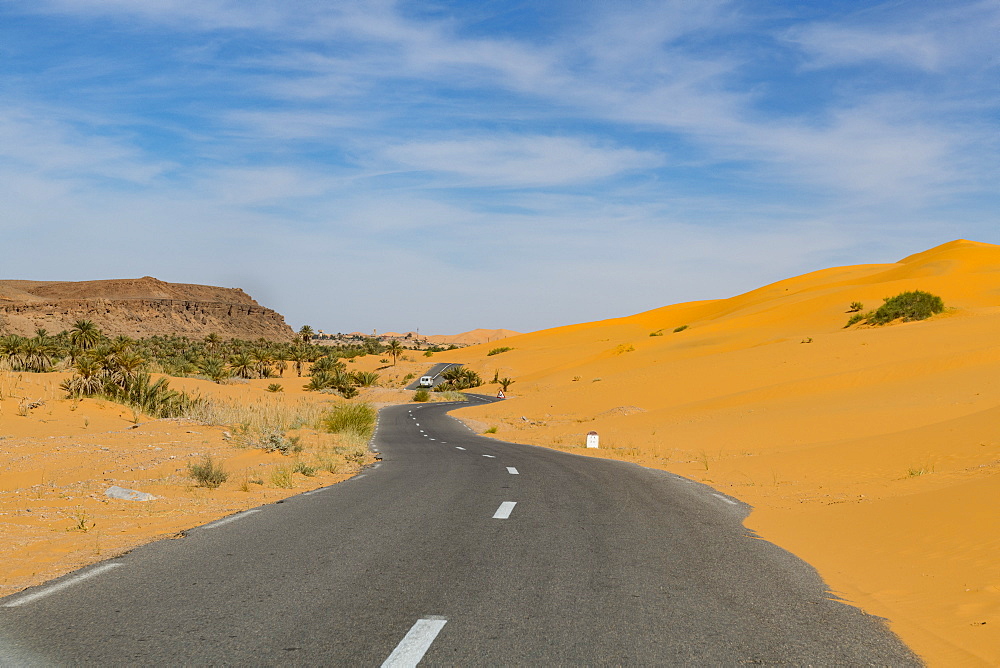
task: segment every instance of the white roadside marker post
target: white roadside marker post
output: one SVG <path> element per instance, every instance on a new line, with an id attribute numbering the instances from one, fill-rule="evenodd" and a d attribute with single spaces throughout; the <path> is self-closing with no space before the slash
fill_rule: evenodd
<path id="1" fill-rule="evenodd" d="M 596 431 L 592 431 L 587 434 L 586 447 L 589 448 L 599 448 L 599 436 Z"/>

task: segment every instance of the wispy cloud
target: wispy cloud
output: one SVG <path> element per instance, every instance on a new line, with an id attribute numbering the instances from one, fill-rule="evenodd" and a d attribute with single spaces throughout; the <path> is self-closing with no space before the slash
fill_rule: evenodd
<path id="1" fill-rule="evenodd" d="M 333 3 L 263 0 L 10 0 L 0 4 L 4 104 L 0 109 L 0 227 L 21 246 L 4 245 L 0 257 L 11 276 L 80 278 L 153 273 L 169 279 L 264 286 L 290 318 L 334 329 L 406 329 L 430 311 L 439 330 L 492 326 L 534 327 L 607 316 L 685 299 L 722 296 L 822 264 L 891 259 L 958 236 L 1000 242 L 995 216 L 1000 162 L 995 125 L 1000 93 L 995 37 L 1000 18 L 996 2 L 890 3 L 847 11 L 775 1 L 752 5 L 721 0 L 482 4 L 355 0 Z M 328 285 L 363 275 L 379 300 L 361 297 L 333 306 L 319 305 L 301 285 Z M 450 276 L 469 301 L 458 312 L 425 290 L 415 300 L 412 277 Z"/>

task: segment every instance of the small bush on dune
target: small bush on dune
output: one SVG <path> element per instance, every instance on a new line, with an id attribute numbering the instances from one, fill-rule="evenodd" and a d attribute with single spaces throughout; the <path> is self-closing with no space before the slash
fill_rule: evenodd
<path id="1" fill-rule="evenodd" d="M 677 333 L 686 330 L 688 327 L 688 325 L 683 325 L 676 327 L 672 332 Z"/>
<path id="2" fill-rule="evenodd" d="M 491 356 L 499 354 L 513 350 L 513 348 L 508 346 L 500 347 L 491 349 L 487 354 L 487 356 Z"/>
<path id="3" fill-rule="evenodd" d="M 210 456 L 205 456 L 201 463 L 194 463 L 188 464 L 188 471 L 190 476 L 196 481 L 198 485 L 212 489 L 217 488 L 228 479 L 228 473 L 225 472 L 221 464 L 214 462 Z"/>
<path id="4" fill-rule="evenodd" d="M 901 318 L 906 322 L 927 319 L 933 315 L 944 311 L 944 304 L 940 297 L 921 291 L 910 291 L 885 299 L 885 303 L 876 310 L 869 320 L 873 324 L 884 324 Z"/>
<path id="5" fill-rule="evenodd" d="M 330 433 L 345 434 L 354 434 L 366 441 L 371 438 L 374 432 L 377 414 L 376 410 L 368 403 L 358 403 L 356 404 L 343 404 L 336 406 L 323 417 L 320 422 L 323 428 Z"/>
<path id="6" fill-rule="evenodd" d="M 269 392 L 275 393 L 278 392 L 283 392 L 283 386 L 278 383 L 270 383 L 266 389 Z"/>
<path id="7" fill-rule="evenodd" d="M 923 320 L 943 311 L 945 307 L 941 298 L 921 290 L 904 292 L 892 297 L 885 298 L 883 305 L 876 310 L 865 313 L 855 313 L 848 321 L 844 328 L 860 323 L 875 325 L 883 325 L 900 319 L 906 322 Z M 856 301 L 850 306 L 861 306 Z"/>
<path id="8" fill-rule="evenodd" d="M 430 400 L 430 392 L 426 389 L 418 389 L 415 393 L 413 399 L 414 402 L 426 402 Z"/>

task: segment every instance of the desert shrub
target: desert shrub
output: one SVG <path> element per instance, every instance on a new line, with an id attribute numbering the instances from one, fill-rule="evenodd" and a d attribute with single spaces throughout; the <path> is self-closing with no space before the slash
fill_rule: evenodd
<path id="1" fill-rule="evenodd" d="M 864 307 L 863 303 L 857 301 L 853 301 L 849 306 L 848 313 L 854 313 L 861 312 Z"/>
<path id="2" fill-rule="evenodd" d="M 293 473 L 299 473 L 305 476 L 310 477 L 314 476 L 318 469 L 318 467 L 305 464 L 305 463 L 300 461 L 295 464 L 293 471 Z"/>
<path id="3" fill-rule="evenodd" d="M 686 330 L 689 326 L 685 324 L 674 328 L 673 332 L 676 333 Z"/>
<path id="4" fill-rule="evenodd" d="M 461 391 L 459 390 L 469 389 L 483 385 L 483 381 L 478 374 L 470 369 L 458 366 L 454 366 L 449 368 L 440 375 L 444 382 L 434 387 L 434 392 Z"/>
<path id="5" fill-rule="evenodd" d="M 844 328 L 850 327 L 860 322 L 864 321 L 871 316 L 874 312 L 869 312 L 865 313 L 856 313 L 851 316 L 845 325 Z"/>
<path id="6" fill-rule="evenodd" d="M 425 402 L 429 401 L 431 396 L 429 390 L 422 388 L 416 391 L 413 398 L 413 402 Z"/>
<path id="7" fill-rule="evenodd" d="M 513 348 L 508 346 L 500 347 L 491 349 L 487 354 L 487 356 L 491 356 L 499 354 L 513 350 Z"/>
<path id="8" fill-rule="evenodd" d="M 484 433 L 491 434 L 497 433 L 499 427 L 495 426 L 491 426 L 485 430 Z"/>
<path id="9" fill-rule="evenodd" d="M 270 383 L 266 389 L 269 392 L 275 393 L 278 392 L 283 392 L 283 386 L 278 383 Z"/>
<path id="10" fill-rule="evenodd" d="M 452 390 L 447 390 L 436 393 L 436 397 L 437 401 L 448 402 L 468 402 L 468 397 L 461 392 Z"/>
<path id="11" fill-rule="evenodd" d="M 886 298 L 884 304 L 878 308 L 868 320 L 872 324 L 885 324 L 901 318 L 906 322 L 926 319 L 945 310 L 942 298 L 920 290 L 904 292 L 891 298 Z"/>
<path id="12" fill-rule="evenodd" d="M 366 441 L 371 438 L 375 428 L 377 412 L 369 403 L 358 403 L 356 404 L 342 404 L 334 407 L 320 421 L 323 428 L 330 433 L 345 434 L 353 434 Z"/>
<path id="13" fill-rule="evenodd" d="M 650 332 L 649 336 L 652 337 L 657 337 L 662 336 L 664 335 L 663 330 L 656 330 L 658 331 Z"/>
<path id="14" fill-rule="evenodd" d="M 289 489 L 293 487 L 294 483 L 292 477 L 292 470 L 285 466 L 279 466 L 272 470 L 270 478 L 272 484 L 276 487 Z"/>
<path id="15" fill-rule="evenodd" d="M 361 387 L 369 387 L 375 385 L 380 377 L 378 373 L 372 372 L 359 371 L 352 374 L 355 383 Z"/>
<path id="16" fill-rule="evenodd" d="M 429 350 L 428 350 L 424 352 L 424 356 L 427 357 L 432 357 L 435 351 Z"/>
<path id="17" fill-rule="evenodd" d="M 211 456 L 205 456 L 200 463 L 192 463 L 188 464 L 188 474 L 201 486 L 213 489 L 217 488 L 228 479 L 228 475 L 220 463 L 214 462 Z"/>
<path id="18" fill-rule="evenodd" d="M 620 344 L 613 350 L 614 354 L 619 355 L 635 351 L 634 345 L 629 344 Z"/>

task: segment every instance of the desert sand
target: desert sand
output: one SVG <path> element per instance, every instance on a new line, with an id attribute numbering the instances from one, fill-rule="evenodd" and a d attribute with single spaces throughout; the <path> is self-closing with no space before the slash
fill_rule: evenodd
<path id="1" fill-rule="evenodd" d="M 0 563 L 0 596 L 10 594 L 90 563 L 106 559 L 153 540 L 182 536 L 185 530 L 243 510 L 346 479 L 374 458 L 364 445 L 310 428 L 297 428 L 296 421 L 312 420 L 339 400 L 329 395 L 303 392 L 304 379 L 290 376 L 222 385 L 190 378 L 170 378 L 170 385 L 210 400 L 216 418 L 250 425 L 249 430 L 185 419 L 151 419 L 122 405 L 96 399 L 66 400 L 58 385 L 69 373 L 0 373 Z M 301 440 L 302 452 L 266 452 L 250 442 L 259 429 L 277 425 Z M 223 465 L 230 478 L 216 490 L 196 486 L 187 465 L 202 463 L 206 454 Z M 149 501 L 116 500 L 104 494 L 111 485 L 139 491 L 158 497 Z M 382 403 L 406 400 L 406 393 L 374 388 L 362 398 Z M 283 392 L 266 392 L 266 386 L 276 382 L 283 386 Z"/>
<path id="2" fill-rule="evenodd" d="M 515 379 L 504 402 L 457 411 L 478 424 L 497 427 L 495 438 L 638 462 L 702 481 L 755 507 L 746 526 L 815 566 L 835 595 L 889 621 L 892 629 L 931 665 L 1000 665 L 1000 262 L 1000 246 L 958 240 L 891 264 L 833 268 L 782 281 L 729 299 L 675 305 L 624 318 L 563 327 L 504 339 L 511 351 L 488 357 L 489 344 L 434 355 L 434 361 L 465 362 L 485 379 L 498 375 Z M 886 298 L 911 289 L 941 295 L 949 310 L 925 321 L 844 328 L 852 301 L 874 310 Z M 593 429 L 600 435 L 600 450 L 584 449 L 586 434 Z M 497 385 L 480 389 L 495 394 Z"/>

